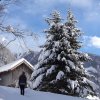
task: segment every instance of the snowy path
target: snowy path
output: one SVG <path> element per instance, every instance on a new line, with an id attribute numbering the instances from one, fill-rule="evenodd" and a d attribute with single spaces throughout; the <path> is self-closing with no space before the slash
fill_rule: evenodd
<path id="1" fill-rule="evenodd" d="M 20 92 L 18 88 L 16 88 L 4 87 L 0 86 L 0 100 L 86 100 L 88 99 L 83 99 L 81 98 L 68 96 L 56 94 L 44 92 L 34 91 L 30 89 L 26 89 L 25 92 L 25 96 L 20 95 Z"/>

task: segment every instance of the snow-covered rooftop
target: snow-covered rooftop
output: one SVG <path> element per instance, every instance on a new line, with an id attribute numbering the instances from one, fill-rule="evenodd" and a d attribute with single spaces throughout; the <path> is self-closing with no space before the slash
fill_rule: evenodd
<path id="1" fill-rule="evenodd" d="M 23 58 L 21 59 L 20 59 L 11 63 L 8 64 L 1 67 L 0 68 L 0 73 L 3 72 L 4 72 L 15 69 L 17 67 L 23 63 L 27 65 L 31 70 L 33 70 L 33 66 L 25 59 Z"/>

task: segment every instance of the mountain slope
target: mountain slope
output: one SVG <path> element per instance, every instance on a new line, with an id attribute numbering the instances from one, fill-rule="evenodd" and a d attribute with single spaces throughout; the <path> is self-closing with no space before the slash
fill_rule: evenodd
<path id="1" fill-rule="evenodd" d="M 13 54 L 12 54 L 10 50 L 5 47 L 4 48 L 2 44 L 0 44 L 0 67 L 11 62 L 15 60 L 15 58 Z"/>
<path id="2" fill-rule="evenodd" d="M 26 89 L 25 92 L 25 96 L 20 95 L 20 93 L 18 92 L 20 92 L 18 88 L 16 88 L 4 87 L 0 86 L 0 100 L 88 100 L 86 99 L 81 98 L 77 97 L 73 97 L 64 95 L 55 94 L 47 92 L 44 92 L 34 91 L 30 89 Z M 90 100 L 100 100 L 98 99 L 93 99 L 93 98 Z"/>
<path id="3" fill-rule="evenodd" d="M 23 57 L 27 60 L 33 65 L 37 64 L 39 56 L 41 52 L 36 52 L 33 51 L 26 53 L 21 56 L 22 59 Z"/>
<path id="4" fill-rule="evenodd" d="M 88 62 L 85 63 L 85 67 L 94 66 L 96 69 L 97 65 L 100 65 L 100 56 L 93 54 L 89 54 L 89 56 L 90 56 L 92 60 Z"/>
<path id="5" fill-rule="evenodd" d="M 92 75 L 91 80 L 95 83 L 96 83 L 97 86 L 96 89 L 97 87 L 96 91 L 99 96 L 100 96 L 100 56 L 95 55 L 91 54 L 89 54 L 92 59 L 91 61 L 85 63 L 85 66 L 88 72 Z"/>

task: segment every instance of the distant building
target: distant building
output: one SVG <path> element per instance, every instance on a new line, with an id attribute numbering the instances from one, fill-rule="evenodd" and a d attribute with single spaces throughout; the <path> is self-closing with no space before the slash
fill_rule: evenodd
<path id="1" fill-rule="evenodd" d="M 15 87 L 18 83 L 19 76 L 20 76 L 23 71 L 24 71 L 27 77 L 27 80 L 29 80 L 31 75 L 33 71 L 33 67 L 28 61 L 23 58 L 21 59 L 20 59 L 9 64 L 5 65 L 1 67 L 0 68 L 0 85 L 7 86 L 11 86 Z"/>

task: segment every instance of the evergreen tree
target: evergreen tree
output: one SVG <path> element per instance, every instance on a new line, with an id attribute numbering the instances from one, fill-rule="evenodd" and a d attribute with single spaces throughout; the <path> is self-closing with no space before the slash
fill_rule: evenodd
<path id="1" fill-rule="evenodd" d="M 47 33 L 47 40 L 40 55 L 38 64 L 35 67 L 35 69 L 32 75 L 31 79 L 33 83 L 33 89 L 42 91 L 46 91 L 63 94 L 79 96 L 85 96 L 88 94 L 94 94 L 94 92 L 91 84 L 92 82 L 87 79 L 88 77 L 88 75 L 85 70 L 83 66 L 83 62 L 88 60 L 88 55 L 86 54 L 81 53 L 77 50 L 81 47 L 81 45 L 78 39 L 81 34 L 80 30 L 75 26 L 76 20 L 75 22 L 74 17 L 71 12 L 70 10 L 68 13 L 67 22 L 63 24 L 61 21 L 61 18 L 59 12 L 55 11 L 51 14 L 52 16 L 52 18 L 50 18 L 46 19 L 46 20 L 50 26 L 48 30 L 44 31 Z"/>

